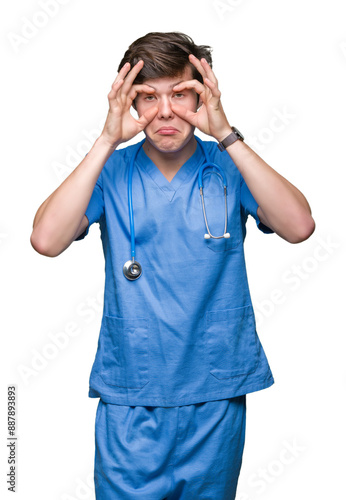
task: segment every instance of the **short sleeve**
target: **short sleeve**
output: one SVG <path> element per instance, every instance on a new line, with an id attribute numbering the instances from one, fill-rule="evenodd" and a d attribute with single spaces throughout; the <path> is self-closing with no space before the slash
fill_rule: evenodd
<path id="1" fill-rule="evenodd" d="M 241 176 L 240 189 L 240 194 L 242 210 L 244 221 L 244 225 L 246 221 L 249 214 L 256 220 L 257 227 L 264 233 L 269 234 L 274 233 L 273 230 L 262 223 L 257 213 L 258 204 L 251 193 L 244 180 Z"/>
<path id="2" fill-rule="evenodd" d="M 75 241 L 82 240 L 88 234 L 90 226 L 95 222 L 99 222 L 101 218 L 104 213 L 104 200 L 102 180 L 102 172 L 101 172 L 98 179 L 96 183 L 91 197 L 85 213 L 88 219 L 89 223 L 87 227 L 83 233 L 79 237 L 75 239 Z"/>

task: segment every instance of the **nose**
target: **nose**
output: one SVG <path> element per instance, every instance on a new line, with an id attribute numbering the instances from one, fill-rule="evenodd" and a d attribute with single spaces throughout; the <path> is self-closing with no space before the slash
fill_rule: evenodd
<path id="1" fill-rule="evenodd" d="M 168 119 L 173 118 L 174 114 L 171 107 L 171 103 L 168 97 L 164 96 L 160 100 L 158 104 L 159 109 L 158 112 L 158 118 L 164 119 Z"/>

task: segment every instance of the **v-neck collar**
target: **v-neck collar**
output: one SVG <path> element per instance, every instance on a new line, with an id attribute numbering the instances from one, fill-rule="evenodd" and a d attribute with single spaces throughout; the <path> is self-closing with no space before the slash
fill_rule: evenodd
<path id="1" fill-rule="evenodd" d="M 147 155 L 142 146 L 139 151 L 136 160 L 137 168 L 144 169 L 147 173 L 168 199 L 170 201 L 172 201 L 177 191 L 191 173 L 195 171 L 203 156 L 201 146 L 197 143 L 196 149 L 192 156 L 184 163 L 170 182 L 165 177 L 154 163 Z"/>

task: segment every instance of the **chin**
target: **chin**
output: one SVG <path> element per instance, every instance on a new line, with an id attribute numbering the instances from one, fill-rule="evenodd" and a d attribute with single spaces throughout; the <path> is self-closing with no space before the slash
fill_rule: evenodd
<path id="1" fill-rule="evenodd" d="M 184 146 L 185 145 L 185 141 L 177 141 L 179 142 L 172 140 L 166 140 L 162 141 L 158 141 L 155 145 L 155 146 L 159 151 L 164 152 L 177 152 L 181 150 Z"/>

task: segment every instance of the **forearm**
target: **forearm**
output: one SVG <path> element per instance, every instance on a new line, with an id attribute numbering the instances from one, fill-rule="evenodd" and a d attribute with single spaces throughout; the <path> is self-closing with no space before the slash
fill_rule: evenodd
<path id="1" fill-rule="evenodd" d="M 261 221 L 270 227 L 280 236 L 290 242 L 295 243 L 307 239 L 312 233 L 315 226 L 310 207 L 304 195 L 291 183 L 272 168 L 261 158 L 245 143 L 239 140 L 227 148 L 227 152 L 231 157 L 244 179 L 249 189 L 259 206 L 259 213 Z"/>
<path id="2" fill-rule="evenodd" d="M 302 193 L 261 159 L 252 149 L 239 139 L 226 148 L 228 153 L 242 175 L 249 189 L 259 206 L 257 212 L 262 222 L 288 241 L 295 243 L 306 240 L 314 231 L 315 225 L 308 202 Z M 193 112 L 180 105 L 173 104 L 172 108 L 175 113 L 203 132 L 214 137 L 219 143 L 233 132 L 221 103 L 221 93 L 218 87 L 218 81 L 211 67 L 204 58 L 200 60 L 190 53 L 189 59 L 203 78 L 203 84 L 195 79 L 180 83 L 172 89 L 176 92 L 180 92 L 185 89 L 194 89 L 199 96 L 200 105 L 198 112 Z"/>
<path id="3" fill-rule="evenodd" d="M 101 136 L 95 142 L 88 154 L 74 170 L 50 196 L 42 203 L 37 212 L 34 219 L 31 240 L 33 247 L 40 253 L 45 255 L 54 256 L 58 255 L 69 246 L 76 237 L 76 233 L 80 225 L 88 205 L 97 180 L 105 163 L 114 150 L 105 142 Z"/>
<path id="4" fill-rule="evenodd" d="M 40 206 L 35 215 L 33 223 L 33 228 L 35 228 L 41 217 L 49 201 L 53 196 L 55 192 L 53 192 Z"/>

